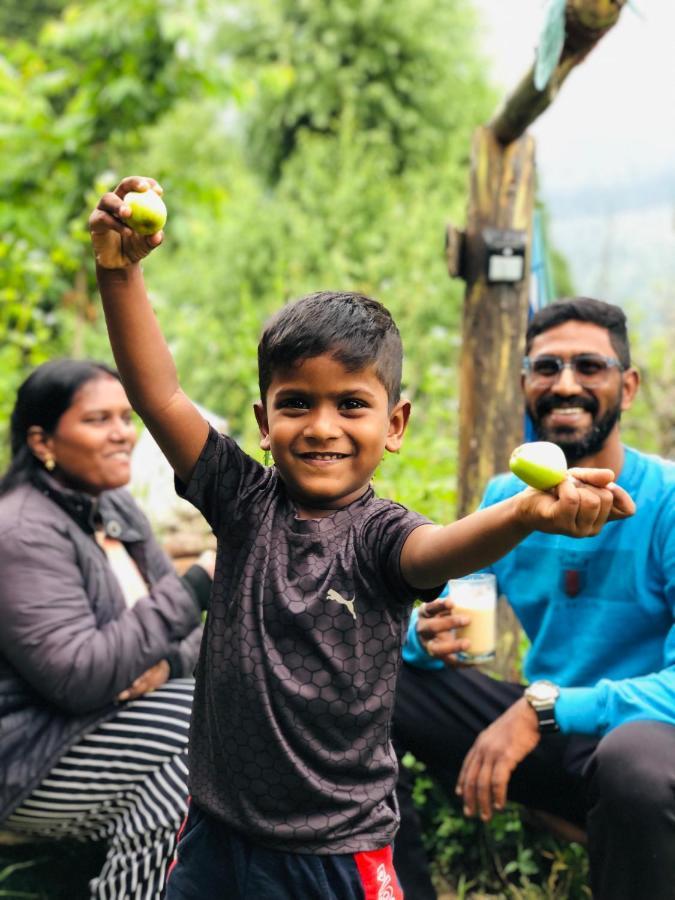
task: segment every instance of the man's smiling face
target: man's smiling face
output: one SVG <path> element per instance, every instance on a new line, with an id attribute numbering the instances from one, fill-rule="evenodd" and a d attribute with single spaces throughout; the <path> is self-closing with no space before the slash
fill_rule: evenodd
<path id="1" fill-rule="evenodd" d="M 564 450 L 569 464 L 573 464 L 600 451 L 619 421 L 622 410 L 628 408 L 631 402 L 625 390 L 624 375 L 619 367 L 609 367 L 601 381 L 590 387 L 579 383 L 574 372 L 565 367 L 551 383 L 542 385 L 525 375 L 522 381 L 527 409 L 533 421 L 538 439 L 555 442 Z M 532 360 L 543 355 L 558 356 L 566 363 L 580 354 L 595 354 L 616 359 L 616 352 L 612 346 L 608 331 L 602 327 L 589 322 L 571 320 L 537 335 L 532 342 L 528 355 Z"/>

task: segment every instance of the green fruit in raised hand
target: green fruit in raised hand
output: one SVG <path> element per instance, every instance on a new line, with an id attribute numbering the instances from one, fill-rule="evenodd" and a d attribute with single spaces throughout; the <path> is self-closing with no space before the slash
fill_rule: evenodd
<path id="1" fill-rule="evenodd" d="M 561 483 L 567 477 L 567 465 L 565 456 L 562 450 L 555 443 L 544 441 L 526 443 L 516 448 L 511 455 L 509 462 L 509 467 L 514 474 L 531 487 L 544 491 L 551 489 Z"/>
<path id="2" fill-rule="evenodd" d="M 125 223 L 139 234 L 150 235 L 154 234 L 162 229 L 167 219 L 167 212 L 166 207 L 160 195 L 153 188 L 139 192 L 127 192 L 122 201 L 131 208 L 131 216 L 126 219 Z"/>

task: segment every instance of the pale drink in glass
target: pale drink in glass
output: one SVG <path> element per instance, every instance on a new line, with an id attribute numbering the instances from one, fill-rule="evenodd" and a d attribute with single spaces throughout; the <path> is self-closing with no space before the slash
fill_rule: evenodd
<path id="1" fill-rule="evenodd" d="M 477 573 L 462 578 L 449 580 L 449 596 L 455 606 L 452 612 L 470 617 L 469 625 L 456 629 L 456 637 L 470 640 L 471 644 L 470 649 L 457 653 L 457 658 L 464 663 L 479 664 L 494 659 L 496 644 L 496 614 L 497 600 L 496 579 L 494 575 L 489 573 Z"/>

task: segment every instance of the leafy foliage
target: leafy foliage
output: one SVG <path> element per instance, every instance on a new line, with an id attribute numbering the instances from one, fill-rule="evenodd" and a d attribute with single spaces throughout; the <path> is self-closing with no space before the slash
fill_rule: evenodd
<path id="1" fill-rule="evenodd" d="M 168 335 L 188 392 L 229 419 L 231 429 L 254 451 L 257 443 L 251 405 L 256 398 L 255 342 L 264 319 L 284 301 L 311 290 L 346 286 L 382 297 L 397 318 L 407 347 L 405 387 L 417 410 L 405 451 L 398 460 L 387 459 L 377 477 L 382 489 L 445 520 L 454 508 L 454 439 L 445 442 L 438 471 L 429 465 L 428 450 L 439 432 L 452 435 L 456 429 L 455 358 L 461 297 L 459 285 L 447 282 L 442 244 L 444 218 L 463 216 L 469 138 L 477 116 L 487 116 L 493 99 L 470 49 L 471 16 L 456 3 L 422 4 L 428 14 L 408 22 L 382 0 L 361 5 L 335 2 L 275 8 L 257 3 L 239 4 L 237 15 L 221 26 L 218 38 L 229 52 L 237 107 L 219 95 L 181 102 L 144 133 L 143 150 L 119 151 L 112 165 L 155 174 L 165 188 L 170 217 L 165 246 L 145 264 L 155 306 Z M 381 32 L 386 20 L 411 59 L 409 74 L 415 114 L 409 141 L 398 141 L 400 90 L 393 73 L 383 74 Z M 269 73 L 288 52 L 299 78 L 320 70 L 324 88 L 317 93 L 289 86 L 281 93 L 270 86 Z M 350 52 L 332 67 L 314 58 L 335 28 L 348 29 L 339 40 Z M 277 116 L 294 118 L 293 141 L 275 145 Z M 376 80 L 384 102 L 378 109 L 362 102 Z M 257 155 L 259 145 L 275 149 L 276 173 Z M 84 347 L 92 351 L 106 344 L 90 330 Z M 442 84 L 456 83 L 456 94 L 450 99 Z M 424 52 L 423 66 L 412 58 Z M 438 106 L 438 115 L 422 115 Z"/>
<path id="2" fill-rule="evenodd" d="M 354 131 L 366 137 L 369 148 L 392 157 L 397 169 L 429 167 L 451 155 L 456 161 L 467 157 L 466 126 L 479 122 L 490 96 L 475 47 L 475 24 L 470 6 L 463 0 L 454 3 L 419 0 L 413 5 L 402 0 L 331 0 L 320 5 L 311 0 L 246 0 L 239 2 L 223 34 L 243 75 L 242 88 L 248 95 L 245 116 L 248 129 L 248 148 L 254 162 L 270 177 L 276 180 L 285 160 L 292 156 L 303 134 L 338 135 L 345 115 L 352 121 Z"/>
<path id="3" fill-rule="evenodd" d="M 20 3 L 14 2 L 4 2 L 0 7 L 0 34 L 12 39 L 21 38 L 33 40 L 46 20 L 60 14 L 66 4 L 67 0 L 24 0 Z"/>
<path id="4" fill-rule="evenodd" d="M 0 422 L 5 422 L 18 384 L 32 366 L 57 353 L 111 358 L 96 299 L 85 217 L 99 195 L 130 171 L 156 176 L 165 188 L 169 217 L 165 245 L 144 264 L 155 307 L 177 360 L 184 386 L 194 399 L 226 417 L 248 450 L 256 452 L 257 438 L 250 406 L 257 397 L 255 343 L 264 319 L 285 300 L 319 288 L 355 288 L 383 299 L 398 321 L 406 350 L 404 391 L 413 401 L 413 418 L 402 454 L 385 459 L 376 475 L 376 489 L 440 520 L 450 519 L 455 509 L 458 350 L 462 288 L 446 278 L 442 241 L 445 220 L 463 221 L 471 131 L 492 111 L 495 99 L 475 48 L 476 22 L 469 0 L 238 0 L 224 5 L 213 0 L 5 0 L 0 12 L 0 336 Z M 468 822 L 440 798 L 420 771 L 417 790 L 439 878 L 449 880 L 463 897 L 475 889 L 525 897 L 583 897 L 584 857 L 579 848 L 563 848 L 530 834 L 512 810 L 487 829 Z M 657 450 L 665 439 L 651 410 L 672 409 L 672 382 L 657 380 L 668 353 L 659 343 L 639 349 L 651 371 L 649 402 L 634 415 L 642 444 Z M 561 293 L 572 293 L 564 260 L 554 260 L 554 277 Z"/>
<path id="5" fill-rule="evenodd" d="M 104 843 L 68 841 L 43 841 L 35 843 L 6 847 L 0 846 L 0 898 L 5 897 L 9 900 L 82 900 L 89 896 L 88 881 L 102 868 L 106 850 Z"/>
<path id="6" fill-rule="evenodd" d="M 657 453 L 671 460 L 675 459 L 675 358 L 672 353 L 671 336 L 675 331 L 675 314 L 672 306 L 665 314 L 661 329 L 650 338 L 641 337 L 631 343 L 633 359 L 641 374 L 641 388 L 631 411 L 626 416 L 621 430 L 625 440 L 649 452 Z M 673 290 L 669 288 L 664 291 L 666 298 Z"/>
<path id="7" fill-rule="evenodd" d="M 86 268 L 90 256 L 83 212 L 103 188 L 99 177 L 109 166 L 108 160 L 118 144 L 128 149 L 138 143 L 142 128 L 160 117 L 180 97 L 202 82 L 201 61 L 189 52 L 190 10 L 180 3 L 158 3 L 153 0 L 98 0 L 94 3 L 67 5 L 60 19 L 47 19 L 31 43 L 20 36 L 34 37 L 22 24 L 22 4 L 12 0 L 2 13 L 11 21 L 0 44 L 0 315 L 0 331 L 4 336 L 0 359 L 11 376 L 0 386 L 0 417 L 5 418 L 17 384 L 30 368 L 56 352 L 82 351 L 78 330 L 95 315 Z M 35 4 L 44 16 L 65 4 Z"/>
<path id="8" fill-rule="evenodd" d="M 415 799 L 423 827 L 425 846 L 432 862 L 432 875 L 440 893 L 450 887 L 460 897 L 507 897 L 517 900 L 585 900 L 591 896 L 588 886 L 588 861 L 585 849 L 576 843 L 561 843 L 551 835 L 531 827 L 519 807 L 513 804 L 494 816 L 490 823 L 464 817 L 458 804 L 448 798 L 425 773 L 424 767 L 408 755 L 403 763 L 416 770 Z"/>

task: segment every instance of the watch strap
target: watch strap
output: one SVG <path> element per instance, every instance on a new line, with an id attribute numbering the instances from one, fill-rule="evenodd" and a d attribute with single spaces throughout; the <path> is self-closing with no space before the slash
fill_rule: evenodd
<path id="1" fill-rule="evenodd" d="M 533 707 L 538 719 L 539 730 L 541 734 L 546 734 L 558 732 L 560 730 L 555 717 L 554 705 L 544 708 L 539 708 Z"/>

